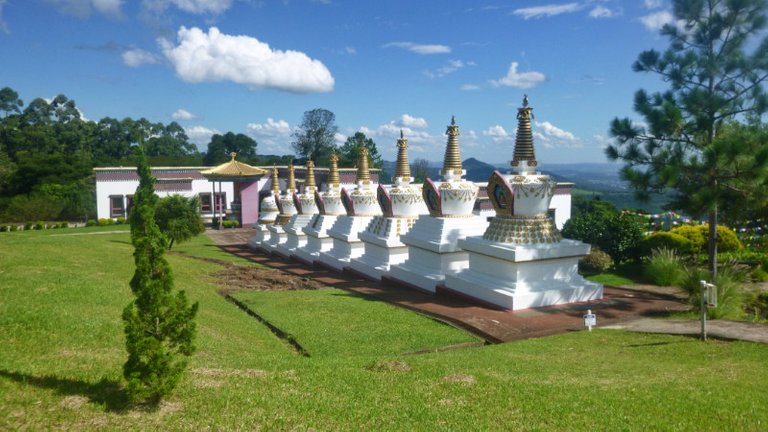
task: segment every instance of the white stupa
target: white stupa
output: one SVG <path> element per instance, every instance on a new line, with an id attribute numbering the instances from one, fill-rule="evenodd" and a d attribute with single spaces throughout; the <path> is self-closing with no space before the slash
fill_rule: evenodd
<path id="1" fill-rule="evenodd" d="M 377 200 L 376 189 L 376 184 L 371 181 L 368 165 L 368 149 L 361 146 L 359 154 L 355 189 L 350 192 L 342 188 L 342 202 L 346 210 L 347 215 L 339 216 L 328 234 L 333 240 L 333 246 L 329 251 L 320 253 L 316 261 L 331 268 L 341 271 L 348 266 L 351 260 L 362 255 L 365 247 L 359 237 L 360 232 L 364 231 L 368 224 L 374 216 L 381 215 L 381 210 Z"/>
<path id="2" fill-rule="evenodd" d="M 381 184 L 377 191 L 377 197 L 382 212 L 382 216 L 376 216 L 360 236 L 364 246 L 364 251 L 363 255 L 352 260 L 350 265 L 351 269 L 366 277 L 377 280 L 390 271 L 390 266 L 404 262 L 408 256 L 408 248 L 400 239 L 401 235 L 406 234 L 414 224 L 419 215 L 428 214 L 428 210 L 422 196 L 421 188 L 410 184 L 414 180 L 411 176 L 407 151 L 408 143 L 401 130 L 400 138 L 397 142 L 398 153 L 393 185 L 390 189 Z"/>
<path id="3" fill-rule="evenodd" d="M 446 276 L 444 288 L 506 309 L 520 309 L 601 299 L 604 291 L 602 285 L 587 281 L 577 273 L 578 259 L 589 253 L 590 245 L 575 240 L 563 239 L 547 211 L 557 182 L 537 171 L 531 126 L 532 111 L 526 95 L 517 115 L 518 126 L 511 173 L 504 175 L 496 171 L 489 180 L 488 193 L 496 211 L 496 215 L 483 235 L 459 240 L 458 245 L 469 253 L 469 267 L 456 274 Z"/>
<path id="4" fill-rule="evenodd" d="M 444 166 L 441 172 L 444 181 L 435 183 L 427 179 L 422 189 L 422 195 L 430 214 L 420 216 L 408 233 L 402 236 L 401 240 L 408 248 L 408 258 L 403 263 L 391 266 L 389 275 L 385 277 L 425 291 L 435 292 L 437 285 L 442 283 L 446 274 L 453 274 L 465 268 L 468 264 L 468 254 L 458 247 L 458 240 L 468 236 L 481 235 L 489 224 L 485 218 L 473 214 L 473 209 L 478 192 L 478 186 L 462 178 L 466 172 L 462 167 L 458 140 L 459 130 L 453 117 L 447 129 L 448 140 L 445 152 Z"/>
<path id="5" fill-rule="evenodd" d="M 304 246 L 295 250 L 293 257 L 312 265 L 321 252 L 328 252 L 333 246 L 333 239 L 328 235 L 328 231 L 334 224 L 340 215 L 346 215 L 346 211 L 342 203 L 338 163 L 339 157 L 335 153 L 330 156 L 330 164 L 328 178 L 326 182 L 326 190 L 322 193 L 315 191 L 314 199 L 319 212 L 314 214 L 310 222 L 302 228 L 307 240 Z"/>
<path id="6" fill-rule="evenodd" d="M 271 193 L 262 199 L 260 206 L 260 210 L 258 222 L 254 226 L 256 234 L 248 240 L 248 244 L 251 249 L 264 249 L 263 243 L 267 241 L 271 234 L 267 227 L 275 223 L 279 214 L 279 209 L 276 200 L 280 193 L 280 188 L 277 168 L 273 167 L 271 179 Z"/>
<path id="7" fill-rule="evenodd" d="M 294 168 L 292 162 L 288 169 L 288 179 L 285 194 L 275 198 L 279 209 L 279 213 L 274 224 L 268 226 L 271 235 L 267 241 L 262 243 L 264 249 L 273 252 L 277 251 L 277 247 L 287 240 L 287 235 L 283 227 L 297 212 L 293 197 L 296 192 L 296 186 Z"/>
<path id="8" fill-rule="evenodd" d="M 306 168 L 306 176 L 303 193 L 299 194 L 294 194 L 293 199 L 296 212 L 283 227 L 286 234 L 286 240 L 277 246 L 276 251 L 279 254 L 288 257 L 294 254 L 296 250 L 304 247 L 307 242 L 307 237 L 303 230 L 310 222 L 314 215 L 318 214 L 318 208 L 315 202 L 315 195 L 317 188 L 315 183 L 314 166 L 314 161 L 307 161 Z"/>

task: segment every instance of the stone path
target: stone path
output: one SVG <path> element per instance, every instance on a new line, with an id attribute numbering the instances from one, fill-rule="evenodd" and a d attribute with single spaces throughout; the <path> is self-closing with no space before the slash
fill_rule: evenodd
<path id="1" fill-rule="evenodd" d="M 277 256 L 251 250 L 247 245 L 247 241 L 253 234 L 253 229 L 208 230 L 208 234 L 222 249 L 239 256 L 288 273 L 313 279 L 325 284 L 367 297 L 389 302 L 472 332 L 490 342 L 495 343 L 583 330 L 583 315 L 590 309 L 596 314 L 598 327 L 620 328 L 632 331 L 696 335 L 699 331 L 699 321 L 691 322 L 650 319 L 674 311 L 686 310 L 688 306 L 673 295 L 661 292 L 650 292 L 606 287 L 603 300 L 517 311 L 500 310 L 441 293 L 435 295 L 390 283 L 374 282 L 352 273 L 339 273 L 317 266 L 311 266 Z M 754 325 L 721 321 L 711 321 L 709 336 L 768 343 L 768 326 Z"/>

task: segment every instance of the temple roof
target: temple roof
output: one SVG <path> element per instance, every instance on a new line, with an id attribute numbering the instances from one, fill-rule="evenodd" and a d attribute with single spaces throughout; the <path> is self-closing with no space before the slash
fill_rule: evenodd
<path id="1" fill-rule="evenodd" d="M 207 170 L 201 171 L 201 174 L 208 179 L 219 179 L 238 178 L 262 176 L 268 173 L 266 170 L 249 165 L 235 160 L 236 153 L 232 152 L 230 155 L 232 160 Z"/>
<path id="2" fill-rule="evenodd" d="M 525 162 L 528 167 L 536 167 L 537 163 L 535 156 L 533 136 L 531 126 L 531 120 L 533 117 L 533 108 L 529 107 L 527 94 L 523 100 L 523 106 L 518 109 L 517 120 L 518 118 L 518 125 L 513 156 L 511 163 L 512 167 L 518 167 L 521 162 Z M 526 169 L 527 167 L 520 167 L 520 169 Z"/>

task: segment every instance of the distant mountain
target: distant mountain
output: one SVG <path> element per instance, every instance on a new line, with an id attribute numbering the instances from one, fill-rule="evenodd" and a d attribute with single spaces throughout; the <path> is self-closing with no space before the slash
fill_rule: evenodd
<path id="1" fill-rule="evenodd" d="M 478 160 L 474 158 L 469 158 L 462 162 L 463 167 L 467 172 L 465 179 L 475 182 L 487 182 L 490 176 L 497 168 L 490 164 Z"/>

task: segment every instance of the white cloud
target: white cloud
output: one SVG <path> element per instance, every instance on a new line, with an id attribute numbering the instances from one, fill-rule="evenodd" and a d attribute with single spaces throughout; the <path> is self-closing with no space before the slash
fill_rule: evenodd
<path id="1" fill-rule="evenodd" d="M 510 141 L 514 137 L 506 131 L 501 125 L 496 125 L 490 127 L 482 132 L 482 135 L 490 137 L 495 142 Z"/>
<path id="2" fill-rule="evenodd" d="M 199 118 L 196 115 L 184 109 L 178 109 L 178 110 L 174 112 L 171 116 L 173 120 L 193 120 Z"/>
<path id="3" fill-rule="evenodd" d="M 411 116 L 408 114 L 403 114 L 400 119 L 398 123 L 401 126 L 411 128 L 428 128 L 428 123 L 424 118 Z"/>
<path id="4" fill-rule="evenodd" d="M 519 16 L 525 19 L 537 18 L 554 16 L 566 13 L 572 13 L 578 11 L 583 7 L 579 4 L 574 2 L 573 3 L 559 4 L 553 4 L 541 6 L 522 8 L 514 10 L 511 14 Z"/>
<path id="5" fill-rule="evenodd" d="M 268 117 L 266 123 L 250 123 L 246 126 L 248 134 L 257 140 L 260 153 L 282 154 L 291 154 L 293 151 L 290 146 L 292 129 L 287 121 L 283 120 L 276 120 Z"/>
<path id="6" fill-rule="evenodd" d="M 559 128 L 547 121 L 541 122 L 535 121 L 535 125 L 537 129 L 534 134 L 541 144 L 548 148 L 576 148 L 583 147 L 582 141 L 572 133 Z"/>
<path id="7" fill-rule="evenodd" d="M 342 134 L 338 132 L 334 134 L 334 140 L 336 144 L 336 145 L 340 146 L 344 144 L 348 138 L 347 135 Z"/>
<path id="8" fill-rule="evenodd" d="M 86 17 L 90 15 L 94 12 L 114 17 L 122 17 L 121 7 L 123 2 L 122 0 L 46 0 L 53 4 L 60 11 L 64 13 L 81 17 Z"/>
<path id="9" fill-rule="evenodd" d="M 610 18 L 619 15 L 619 11 L 614 11 L 605 7 L 601 5 L 598 5 L 592 9 L 589 13 L 589 17 L 598 19 L 601 18 Z"/>
<path id="10" fill-rule="evenodd" d="M 650 9 L 654 9 L 658 8 L 662 6 L 662 0 L 644 0 L 644 4 L 645 8 Z"/>
<path id="11" fill-rule="evenodd" d="M 476 64 L 473 62 L 464 62 L 460 60 L 450 60 L 446 65 L 437 69 L 433 71 L 428 70 L 423 73 L 427 76 L 432 79 L 439 78 L 452 73 L 464 67 L 469 66 L 473 66 Z"/>
<path id="12" fill-rule="evenodd" d="M 345 53 L 351 55 L 356 55 L 357 53 L 357 52 L 356 48 L 348 46 L 344 48 Z"/>
<path id="13" fill-rule="evenodd" d="M 7 33 L 9 33 L 9 29 L 6 22 L 3 19 L 2 15 L 3 9 L 7 2 L 7 0 L 0 0 L 0 31 Z"/>
<path id="14" fill-rule="evenodd" d="M 480 88 L 480 86 L 473 84 L 465 84 L 460 87 L 460 90 L 467 91 L 479 90 Z"/>
<path id="15" fill-rule="evenodd" d="M 156 55 L 147 51 L 137 48 L 133 48 L 123 52 L 122 59 L 124 64 L 130 67 L 137 67 L 141 66 L 145 64 L 153 64 L 158 62 L 158 59 Z"/>
<path id="16" fill-rule="evenodd" d="M 187 128 L 185 128 L 185 132 L 188 137 L 190 142 L 194 143 L 201 151 L 205 151 L 207 149 L 207 145 L 210 141 L 212 136 L 215 134 L 222 134 L 219 130 L 215 129 L 211 129 L 203 126 L 194 126 Z"/>
<path id="17" fill-rule="evenodd" d="M 178 32 L 178 45 L 174 46 L 167 40 L 160 40 L 162 51 L 175 68 L 177 74 L 182 80 L 194 83 L 205 82 L 230 81 L 248 86 L 253 89 L 260 88 L 269 88 L 298 93 L 329 92 L 334 88 L 334 79 L 330 72 L 322 62 L 310 58 L 303 52 L 274 50 L 267 44 L 249 36 L 235 36 L 223 34 L 215 27 L 211 27 L 207 34 L 196 26 L 189 29 L 182 26 Z"/>
<path id="18" fill-rule="evenodd" d="M 490 83 L 495 86 L 506 86 L 524 89 L 531 88 L 546 80 L 546 76 L 540 72 L 533 71 L 521 73 L 517 72 L 518 62 L 512 62 L 506 76 L 498 80 L 491 80 Z"/>
<path id="19" fill-rule="evenodd" d="M 661 29 L 664 25 L 673 23 L 674 19 L 671 13 L 665 10 L 653 13 L 639 18 L 640 22 L 650 31 L 657 31 Z"/>
<path id="20" fill-rule="evenodd" d="M 142 4 L 145 9 L 157 12 L 162 12 L 172 6 L 174 6 L 182 11 L 194 14 L 219 14 L 230 8 L 232 4 L 233 0 L 143 0 Z"/>
<path id="21" fill-rule="evenodd" d="M 442 54 L 451 52 L 451 48 L 445 45 L 431 44 L 418 44 L 411 42 L 392 42 L 384 45 L 383 47 L 386 48 L 393 47 L 402 48 L 417 54 L 425 55 L 432 54 Z"/>

